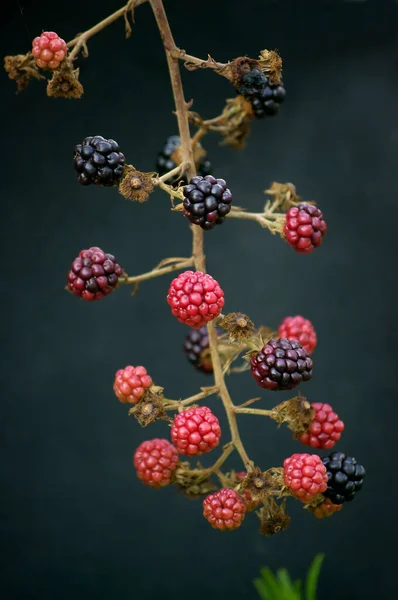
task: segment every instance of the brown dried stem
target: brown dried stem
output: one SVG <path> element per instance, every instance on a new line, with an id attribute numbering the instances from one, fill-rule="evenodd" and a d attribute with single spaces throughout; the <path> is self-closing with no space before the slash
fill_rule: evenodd
<path id="1" fill-rule="evenodd" d="M 261 225 L 261 227 L 266 228 L 273 234 L 280 233 L 282 232 L 285 216 L 283 213 L 276 213 L 271 210 L 266 210 L 261 213 L 252 213 L 238 207 L 232 207 L 231 212 L 227 216 L 229 218 L 233 218 L 245 220 L 251 220 L 255 221 Z"/>
<path id="2" fill-rule="evenodd" d="M 180 410 L 184 408 L 218 392 L 218 388 L 216 386 L 212 386 L 207 388 L 202 388 L 201 392 L 195 395 L 189 397 L 183 400 L 171 400 L 165 399 L 164 404 L 165 410 Z"/>
<path id="3" fill-rule="evenodd" d="M 145 273 L 138 275 L 129 277 L 129 276 L 119 278 L 119 284 L 137 284 L 143 281 L 158 277 L 167 274 L 176 270 L 183 269 L 188 267 L 193 266 L 193 258 L 177 259 L 165 259 L 168 261 L 176 260 L 177 261 L 165 266 L 157 267 Z"/>

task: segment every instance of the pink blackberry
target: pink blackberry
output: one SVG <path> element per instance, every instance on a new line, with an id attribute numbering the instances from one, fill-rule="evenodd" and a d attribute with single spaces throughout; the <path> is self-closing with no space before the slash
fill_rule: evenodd
<path id="1" fill-rule="evenodd" d="M 309 429 L 300 436 L 300 441 L 305 444 L 320 449 L 331 449 L 340 439 L 344 428 L 344 424 L 329 404 L 321 403 L 312 403 L 311 406 L 314 409 L 315 413 Z"/>
<path id="2" fill-rule="evenodd" d="M 317 207 L 312 205 L 302 203 L 297 206 L 290 207 L 286 215 L 284 230 L 284 236 L 289 245 L 293 247 L 298 253 L 303 253 L 307 254 L 313 251 L 313 249 L 321 245 L 324 236 L 327 230 L 327 226 L 322 213 Z"/>
<path id="3" fill-rule="evenodd" d="M 215 279 L 209 275 L 198 271 L 185 271 L 172 281 L 170 285 L 167 297 L 167 301 L 171 309 L 173 315 L 181 322 L 193 328 L 198 329 L 219 315 L 224 305 L 224 293 Z"/>
<path id="4" fill-rule="evenodd" d="M 168 440 L 155 438 L 155 439 L 144 441 L 139 445 L 134 454 L 133 462 L 136 469 L 138 478 L 145 484 L 154 488 L 159 488 L 169 484 L 178 462 L 178 454 L 174 446 Z"/>
<path id="5" fill-rule="evenodd" d="M 278 331 L 278 337 L 298 340 L 306 351 L 311 355 L 317 343 L 317 338 L 315 330 L 311 322 L 302 316 L 298 315 L 293 317 L 289 316 L 284 319 L 280 325 Z"/>
<path id="6" fill-rule="evenodd" d="M 122 275 L 122 269 L 113 255 L 104 252 L 99 247 L 92 247 L 86 250 L 82 250 L 72 264 L 71 268 L 68 273 L 68 288 L 71 292 L 87 301 L 98 300 L 111 293 L 115 288 L 118 282 L 118 278 Z"/>
<path id="7" fill-rule="evenodd" d="M 307 454 L 294 454 L 284 460 L 284 481 L 286 485 L 291 491 L 292 495 L 304 503 L 308 503 L 312 501 L 318 493 L 323 493 L 327 488 L 327 484 L 328 478 L 325 466 L 319 456 Z"/>
<path id="8" fill-rule="evenodd" d="M 58 34 L 54 32 L 44 32 L 33 40 L 32 49 L 32 53 L 35 59 L 36 64 L 41 68 L 48 68 L 52 70 L 57 69 L 65 58 L 67 51 L 66 42 L 58 36 Z"/>
<path id="9" fill-rule="evenodd" d="M 307 352 L 297 340 L 289 340 L 285 338 L 277 339 L 275 338 L 268 341 L 266 345 L 256 354 L 251 359 L 251 370 L 253 376 L 261 387 L 272 390 L 287 390 L 292 389 L 298 385 L 301 381 L 307 381 L 311 379 L 313 363 Z"/>
<path id="10" fill-rule="evenodd" d="M 183 410 L 175 416 L 171 431 L 171 438 L 179 453 L 188 456 L 198 456 L 203 454 L 209 452 L 219 444 L 221 435 L 221 431 L 218 419 L 208 407 L 202 406 Z"/>
<path id="11" fill-rule="evenodd" d="M 206 497 L 203 502 L 203 515 L 208 521 L 212 527 L 221 531 L 232 530 L 237 529 L 243 521 L 247 510 L 245 501 L 235 490 L 227 488 L 222 489 Z"/>
<path id="12" fill-rule="evenodd" d="M 132 367 L 134 366 L 128 366 L 123 369 L 118 370 L 116 373 L 113 388 L 118 399 L 123 403 L 129 403 L 136 404 L 144 394 L 147 389 L 152 385 L 153 381 L 143 366 Z"/>

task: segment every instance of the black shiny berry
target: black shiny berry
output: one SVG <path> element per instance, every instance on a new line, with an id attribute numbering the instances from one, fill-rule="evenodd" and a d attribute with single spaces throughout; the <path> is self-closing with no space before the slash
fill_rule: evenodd
<path id="1" fill-rule="evenodd" d="M 327 489 L 323 495 L 327 497 L 335 504 L 342 504 L 345 502 L 352 501 L 362 487 L 364 478 L 366 474 L 364 467 L 358 463 L 356 459 L 341 452 L 334 452 L 321 460 L 327 469 L 328 483 Z"/>
<path id="2" fill-rule="evenodd" d="M 207 328 L 208 327 L 204 326 L 199 329 L 191 329 L 186 336 L 184 342 L 184 351 L 188 360 L 197 370 L 207 374 L 213 373 L 213 369 L 209 349 L 209 340 Z"/>
<path id="3" fill-rule="evenodd" d="M 283 101 L 286 95 L 286 91 L 282 83 L 278 85 L 270 84 L 267 79 L 267 84 L 260 94 L 252 98 L 251 102 L 254 114 L 256 118 L 263 118 L 267 116 L 272 116 L 278 113 L 280 105 Z"/>
<path id="4" fill-rule="evenodd" d="M 268 341 L 261 351 L 254 355 L 251 359 L 251 370 L 253 376 L 261 387 L 272 390 L 287 390 L 292 389 L 303 381 L 308 381 L 312 376 L 312 372 L 313 362 L 308 353 L 297 340 L 290 340 L 286 338 L 275 339 L 275 338 Z"/>
<path id="5" fill-rule="evenodd" d="M 156 163 L 156 171 L 161 176 L 175 168 L 177 166 L 175 161 L 173 160 L 172 156 L 177 149 L 181 144 L 180 137 L 177 135 L 167 137 L 162 151 L 158 155 Z M 206 156 L 201 156 L 197 162 L 196 166 L 199 175 L 204 176 L 208 175 L 212 173 L 212 167 L 210 162 Z M 180 178 L 180 180 L 187 182 L 185 175 Z"/>
<path id="6" fill-rule="evenodd" d="M 261 70 L 257 69 L 253 69 L 249 71 L 242 76 L 238 90 L 239 94 L 243 95 L 246 98 L 250 99 L 261 94 L 264 90 L 268 83 L 268 80 Z"/>
<path id="7" fill-rule="evenodd" d="M 112 186 L 122 177 L 125 160 L 125 155 L 121 153 L 118 143 L 111 139 L 107 140 L 101 136 L 89 136 L 84 139 L 82 143 L 75 146 L 74 166 L 77 173 L 78 181 L 83 185 L 95 184 L 105 186 Z"/>
<path id="8" fill-rule="evenodd" d="M 216 224 L 221 224 L 231 209 L 232 195 L 224 179 L 217 179 L 210 175 L 204 177 L 198 176 L 192 178 L 188 185 L 183 188 L 184 199 L 183 203 L 184 209 L 184 215 L 188 218 L 190 222 L 201 227 L 205 230 L 213 229 Z"/>

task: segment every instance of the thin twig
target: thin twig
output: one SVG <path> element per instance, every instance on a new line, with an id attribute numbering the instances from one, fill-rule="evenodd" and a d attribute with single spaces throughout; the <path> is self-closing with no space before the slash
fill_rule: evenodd
<path id="1" fill-rule="evenodd" d="M 183 269 L 187 267 L 193 266 L 193 258 L 186 258 L 179 262 L 176 262 L 170 265 L 157 268 L 151 270 L 145 273 L 139 275 L 123 277 L 119 278 L 119 284 L 136 284 L 141 282 L 147 280 L 172 272 L 176 270 Z"/>
<path id="2" fill-rule="evenodd" d="M 164 408 L 167 410 L 179 410 L 185 407 L 195 403 L 218 392 L 218 388 L 216 386 L 212 386 L 201 390 L 203 391 L 199 393 L 194 395 L 183 400 L 172 400 L 164 399 Z"/>
<path id="3" fill-rule="evenodd" d="M 269 410 L 265 409 L 256 409 L 252 408 L 240 407 L 236 406 L 233 411 L 237 414 L 246 414 L 257 415 L 266 416 L 272 418 L 275 416 L 275 411 L 272 409 Z"/>

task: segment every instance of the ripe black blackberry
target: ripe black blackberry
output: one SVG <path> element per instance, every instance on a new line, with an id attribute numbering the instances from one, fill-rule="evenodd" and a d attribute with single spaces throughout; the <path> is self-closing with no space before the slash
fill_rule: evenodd
<path id="1" fill-rule="evenodd" d="M 258 118 L 263 118 L 267 116 L 272 116 L 278 113 L 280 105 L 283 101 L 286 95 L 286 91 L 282 83 L 278 85 L 270 84 L 267 78 L 267 84 L 260 94 L 250 99 L 255 117 Z"/>
<path id="2" fill-rule="evenodd" d="M 327 469 L 328 481 L 328 489 L 324 492 L 324 496 L 328 497 L 333 503 L 338 505 L 348 501 L 352 501 L 358 491 L 362 488 L 363 482 L 366 472 L 363 466 L 357 463 L 355 458 L 347 456 L 341 452 L 334 452 L 321 460 Z"/>
<path id="3" fill-rule="evenodd" d="M 248 99 L 261 95 L 268 83 L 268 80 L 261 70 L 257 69 L 252 69 L 244 74 L 241 79 L 238 91 L 243 96 Z"/>
<path id="4" fill-rule="evenodd" d="M 210 175 L 204 177 L 200 176 L 195 177 L 183 188 L 184 199 L 183 203 L 184 209 L 184 215 L 188 218 L 190 222 L 201 227 L 205 230 L 212 230 L 216 224 L 221 224 L 231 209 L 232 195 L 224 179 L 217 179 Z"/>
<path id="5" fill-rule="evenodd" d="M 161 176 L 175 168 L 177 166 L 173 156 L 176 151 L 181 145 L 181 141 L 179 135 L 175 135 L 168 137 L 162 150 L 158 155 L 156 165 L 156 171 Z M 202 155 L 195 161 L 197 170 L 199 175 L 204 176 L 211 174 L 212 170 L 211 164 L 207 157 Z M 181 179 L 186 182 L 185 175 Z M 202 147 L 198 145 L 200 149 Z"/>
<path id="6" fill-rule="evenodd" d="M 213 373 L 213 368 L 209 348 L 209 339 L 206 325 L 198 329 L 191 329 L 186 336 L 184 342 L 184 352 L 189 361 L 197 370 L 207 374 Z"/>
<path id="7" fill-rule="evenodd" d="M 313 362 L 308 353 L 297 340 L 290 340 L 286 338 L 275 339 L 275 338 L 268 341 L 266 345 L 256 354 L 251 359 L 251 370 L 253 376 L 261 387 L 272 390 L 287 390 L 292 389 L 302 382 L 311 379 L 312 373 Z"/>
<path id="8" fill-rule="evenodd" d="M 97 184 L 95 185 L 112 186 L 121 178 L 125 161 L 125 155 L 121 153 L 118 143 L 111 139 L 108 140 L 101 136 L 89 136 L 84 139 L 82 143 L 75 146 L 75 151 L 74 164 L 78 180 L 82 185 Z"/>

